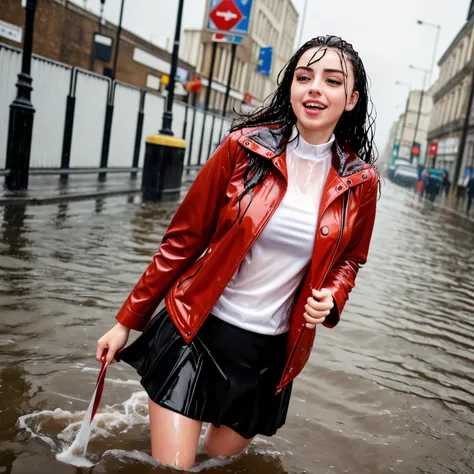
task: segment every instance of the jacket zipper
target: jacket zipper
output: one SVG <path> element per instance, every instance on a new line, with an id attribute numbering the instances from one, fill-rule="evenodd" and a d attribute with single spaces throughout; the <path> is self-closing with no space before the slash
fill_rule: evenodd
<path id="1" fill-rule="evenodd" d="M 340 229 L 334 252 L 329 266 L 323 279 L 320 286 L 321 286 L 330 270 L 335 258 L 339 245 L 340 241 L 342 237 L 345 226 L 346 220 L 347 208 L 349 197 L 350 190 L 343 195 L 343 205 L 342 220 Z M 305 324 L 304 324 L 293 347 L 287 363 L 283 373 L 284 374 L 288 371 L 289 374 L 292 371 L 291 362 L 301 339 L 305 328 Z M 277 388 L 277 394 L 280 393 L 283 387 L 279 386 Z"/>
<path id="2" fill-rule="evenodd" d="M 197 270 L 191 275 L 186 278 L 177 284 L 177 288 L 179 288 L 187 281 L 188 281 L 196 276 L 199 271 L 203 268 L 203 264 L 201 264 Z"/>

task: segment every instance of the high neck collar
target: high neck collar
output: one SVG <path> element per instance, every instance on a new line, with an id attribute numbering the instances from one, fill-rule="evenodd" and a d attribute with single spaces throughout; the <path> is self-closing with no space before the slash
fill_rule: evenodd
<path id="1" fill-rule="evenodd" d="M 323 144 L 315 145 L 308 143 L 297 130 L 296 126 L 294 126 L 290 139 L 287 146 L 287 153 L 293 152 L 298 156 L 305 159 L 317 160 L 326 159 L 332 155 L 332 146 L 335 140 L 334 134 L 332 134 L 328 142 Z"/>

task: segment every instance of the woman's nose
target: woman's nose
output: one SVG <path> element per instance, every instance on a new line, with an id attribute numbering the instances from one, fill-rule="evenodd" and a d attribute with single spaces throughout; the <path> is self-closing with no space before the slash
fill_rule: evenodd
<path id="1" fill-rule="evenodd" d="M 310 94 L 315 95 L 321 95 L 321 87 L 320 80 L 316 78 L 312 81 L 310 89 Z"/>

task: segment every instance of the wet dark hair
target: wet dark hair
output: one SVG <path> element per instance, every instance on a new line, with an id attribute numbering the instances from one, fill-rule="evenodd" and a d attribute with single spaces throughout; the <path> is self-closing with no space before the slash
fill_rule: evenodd
<path id="1" fill-rule="evenodd" d="M 334 131 L 335 137 L 341 146 L 348 146 L 366 163 L 373 164 L 376 159 L 376 148 L 374 142 L 376 112 L 368 93 L 369 83 L 363 63 L 351 44 L 336 36 L 328 35 L 314 38 L 305 43 L 290 59 L 278 76 L 278 87 L 263 103 L 263 105 L 250 114 L 242 114 L 231 123 L 230 132 L 244 128 L 264 125 L 279 124 L 282 129 L 282 146 L 288 143 L 297 120 L 291 105 L 291 88 L 296 67 L 302 55 L 308 50 L 314 48 L 319 48 L 310 61 L 308 66 L 320 60 L 326 53 L 328 49 L 339 51 L 341 58 L 341 64 L 344 71 L 348 69 L 346 61 L 350 62 L 354 75 L 354 90 L 359 93 L 358 101 L 353 110 L 343 112 Z M 269 166 L 269 161 L 252 153 L 248 153 L 249 163 L 244 176 L 244 191 L 239 198 L 239 202 L 245 194 L 252 193 L 253 188 L 262 181 Z M 346 91 L 346 96 L 351 95 L 353 91 Z M 344 79 L 345 87 L 348 82 Z"/>

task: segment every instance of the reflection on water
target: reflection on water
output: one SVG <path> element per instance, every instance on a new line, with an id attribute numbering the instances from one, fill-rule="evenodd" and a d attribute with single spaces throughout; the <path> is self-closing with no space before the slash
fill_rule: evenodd
<path id="1" fill-rule="evenodd" d="M 258 438 L 246 453 L 231 462 L 211 461 L 201 454 L 196 469 L 201 472 L 262 473 L 445 473 L 472 473 L 474 433 L 474 323 L 472 307 L 474 292 L 474 226 L 472 221 L 419 202 L 390 183 L 383 190 L 368 264 L 361 272 L 340 326 L 333 330 L 320 327 L 311 361 L 295 384 L 288 422 L 274 438 Z M 150 459 L 146 398 L 131 367 L 119 364 L 110 368 L 89 451 L 95 468 L 77 468 L 57 462 L 53 456 L 73 437 L 91 396 L 99 368 L 94 359 L 96 341 L 114 322 L 114 315 L 152 257 L 176 207 L 172 205 L 142 205 L 135 196 L 34 207 L 17 206 L 1 208 L 0 279 L 0 472 L 125 473 L 173 472 Z M 18 420 L 24 420 L 25 428 L 21 430 Z"/>

